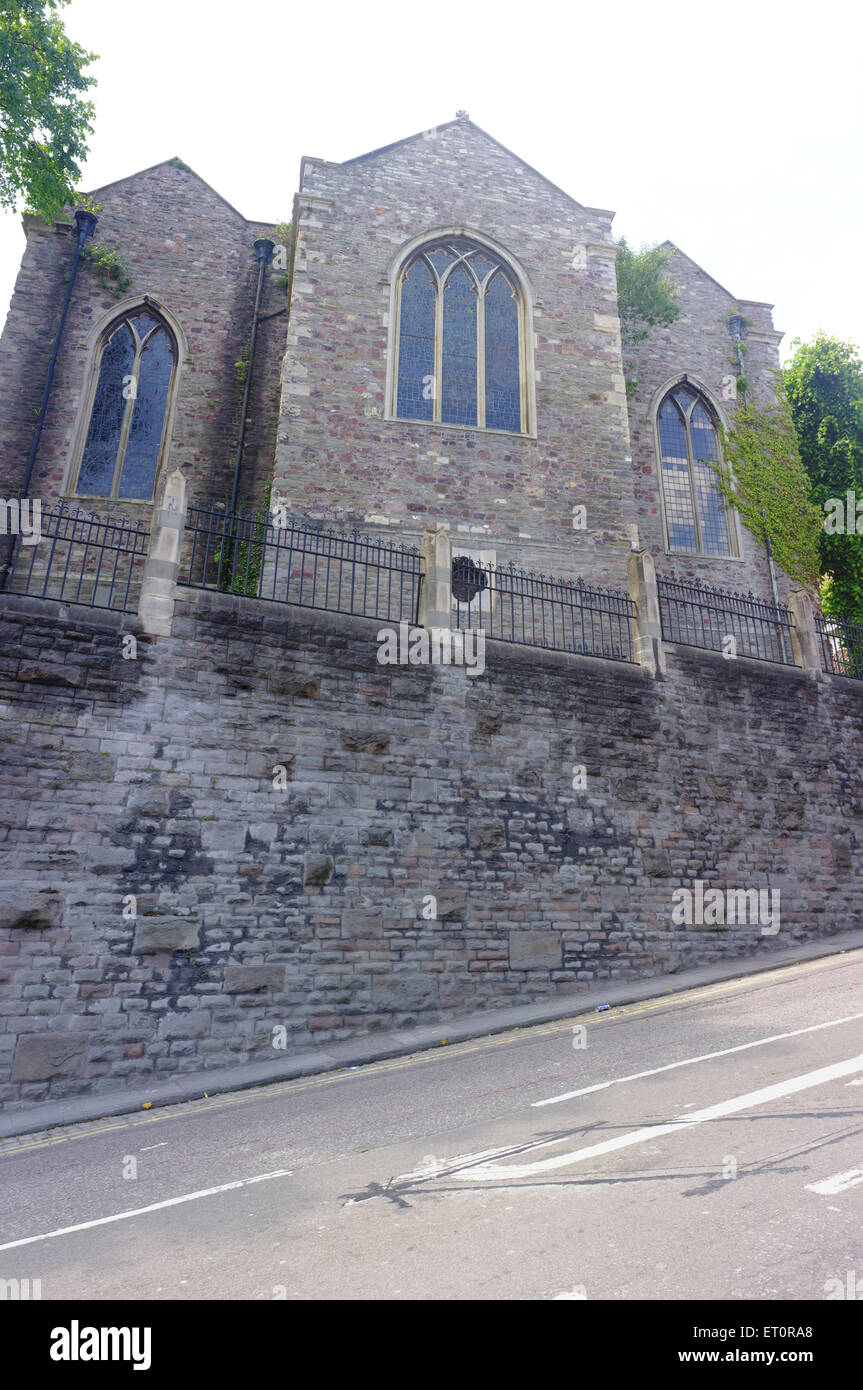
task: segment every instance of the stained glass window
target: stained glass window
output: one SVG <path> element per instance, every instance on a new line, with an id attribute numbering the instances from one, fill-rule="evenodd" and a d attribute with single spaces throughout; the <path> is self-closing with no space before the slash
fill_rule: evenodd
<path id="1" fill-rule="evenodd" d="M 465 266 L 458 266 L 448 278 L 444 286 L 441 420 L 447 423 L 477 425 L 477 320 L 478 298 L 474 280 Z"/>
<path id="2" fill-rule="evenodd" d="M 694 554 L 728 556 L 733 553 L 727 513 L 712 464 L 719 457 L 716 428 L 706 404 L 687 386 L 669 392 L 661 405 L 658 419 L 663 491 L 669 549 Z"/>
<path id="3" fill-rule="evenodd" d="M 162 448 L 169 397 L 176 359 L 176 348 L 173 336 L 158 316 L 148 311 L 136 311 L 111 327 L 102 347 L 92 409 L 78 474 L 77 493 L 84 496 L 116 497 L 146 501 L 152 499 Z"/>
<path id="4" fill-rule="evenodd" d="M 502 272 L 498 272 L 488 286 L 485 296 L 485 386 L 486 404 L 485 421 L 488 428 L 521 432 L 521 398 L 518 341 L 518 303 L 513 288 Z"/>
<path id="5" fill-rule="evenodd" d="M 463 238 L 444 238 L 418 250 L 402 275 L 398 308 L 398 350 L 396 380 L 396 415 L 401 418 L 486 428 L 521 433 L 523 429 L 522 304 L 515 280 L 491 253 Z"/>
<path id="6" fill-rule="evenodd" d="M 436 294 L 435 279 L 432 271 L 424 260 L 415 260 L 407 272 L 402 282 L 398 379 L 398 415 L 404 418 L 423 420 L 433 420 L 434 396 Z"/>

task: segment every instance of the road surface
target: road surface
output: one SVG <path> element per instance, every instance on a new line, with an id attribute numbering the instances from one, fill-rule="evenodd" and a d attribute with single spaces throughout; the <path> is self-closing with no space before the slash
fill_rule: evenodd
<path id="1" fill-rule="evenodd" d="M 863 1288 L 863 950 L 686 992 L 347 1070 L 10 1140 L 0 1144 L 0 1278 L 40 1279 L 43 1299 L 206 1300 L 513 1300 L 838 1299 Z"/>

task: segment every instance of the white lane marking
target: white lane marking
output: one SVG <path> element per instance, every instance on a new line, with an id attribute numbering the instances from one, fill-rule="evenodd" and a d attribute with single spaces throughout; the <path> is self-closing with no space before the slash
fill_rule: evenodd
<path id="1" fill-rule="evenodd" d="M 194 1192 L 153 1204 L 143 1208 L 125 1211 L 111 1216 L 100 1218 L 0 1245 L 0 1251 L 6 1250 L 123 1220 L 250 1185 L 272 1179 L 292 1175 L 292 1170 L 278 1170 L 269 1173 L 231 1182 L 207 1189 Z"/>
<path id="2" fill-rule="evenodd" d="M 807 1190 L 823 1195 L 835 1195 L 858 1184 L 863 1181 L 863 1168 L 840 1173 L 819 1182 L 805 1185 Z"/>
<path id="3" fill-rule="evenodd" d="M 474 1180 L 498 1181 L 532 1176 L 541 1172 L 548 1172 L 638 1144 L 652 1141 L 704 1123 L 759 1106 L 795 1093 L 863 1070 L 863 1054 L 855 1057 L 719 1103 L 663 1124 L 648 1126 L 603 1142 L 528 1164 L 499 1167 L 488 1161 L 488 1155 L 476 1155 L 483 1162 L 479 1165 L 463 1167 L 460 1174 Z M 559 1138 L 530 1146 L 531 1151 L 548 1148 L 561 1142 Z M 512 1146 L 499 1152 L 501 1156 L 512 1153 Z"/>
<path id="4" fill-rule="evenodd" d="M 863 1085 L 863 1078 L 858 1078 L 847 1083 L 847 1085 L 854 1086 Z"/>
<path id="5" fill-rule="evenodd" d="M 141 1149 L 140 1152 L 145 1152 L 150 1151 L 158 1147 L 167 1146 L 167 1141 L 163 1141 L 153 1146 L 147 1146 Z"/>
<path id="6" fill-rule="evenodd" d="M 533 1109 L 562 1102 L 605 1089 L 616 1084 L 620 1084 L 655 1075 L 674 1069 L 725 1056 L 778 1041 L 863 1019 L 863 1013 L 859 1013 L 804 1028 L 768 1037 L 727 1049 L 697 1056 L 649 1070 L 589 1086 L 531 1104 Z M 862 1080 L 848 1084 L 863 1084 Z"/>

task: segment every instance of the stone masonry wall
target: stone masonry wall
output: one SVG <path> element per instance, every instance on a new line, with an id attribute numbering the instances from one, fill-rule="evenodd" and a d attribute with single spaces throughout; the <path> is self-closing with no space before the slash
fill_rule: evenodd
<path id="1" fill-rule="evenodd" d="M 242 392 L 235 367 L 249 335 L 256 281 L 252 242 L 269 231 L 269 224 L 247 221 L 194 173 L 178 163 L 169 161 L 94 192 L 102 207 L 94 241 L 117 250 L 129 268 L 132 284 L 120 298 L 102 284 L 93 265 L 82 259 L 76 281 L 29 493 L 44 500 L 62 496 L 86 380 L 87 344 L 91 328 L 138 296 L 146 295 L 176 318 L 186 335 L 189 355 L 181 362 L 175 419 L 168 454 L 168 468 L 182 467 L 192 501 L 208 503 L 229 499 L 237 444 Z M 23 478 L 74 249 L 75 228 L 59 223 L 52 228 L 31 217 L 24 218 L 28 241 L 0 345 L 0 497 L 14 493 Z M 241 500 L 259 501 L 272 472 L 286 316 L 261 324 L 250 405 Z M 151 503 L 82 500 L 78 506 L 148 520 Z M 279 272 L 268 267 L 261 310 L 265 314 L 286 305 L 286 292 L 275 284 Z"/>
<path id="2" fill-rule="evenodd" d="M 630 401 L 629 412 L 639 538 L 655 557 L 657 574 L 692 579 L 772 600 L 772 592 L 765 548 L 736 520 L 740 556 L 724 558 L 692 556 L 665 552 L 659 461 L 654 417 L 658 393 L 685 374 L 707 391 L 727 423 L 736 408 L 736 400 L 722 397 L 738 374 L 735 344 L 728 331 L 728 316 L 739 312 L 751 321 L 744 334 L 745 345 L 744 370 L 753 399 L 773 399 L 773 374 L 779 367 L 778 345 L 783 335 L 774 331 L 770 305 L 738 300 L 675 247 L 666 275 L 679 286 L 681 315 L 672 326 L 652 328 L 645 341 L 624 355 L 639 386 Z M 780 599 L 787 594 L 787 578 L 778 572 Z"/>
<path id="3" fill-rule="evenodd" d="M 178 604 L 172 637 L 146 638 L 132 618 L 8 596 L 0 603 L 0 1098 L 11 1108 L 221 1065 L 274 1058 L 278 1036 L 292 1049 L 414 1021 L 441 1021 L 485 1007 L 571 994 L 597 982 L 651 976 L 861 924 L 861 684 L 669 647 L 667 680 L 652 682 L 640 668 L 489 642 L 485 675 L 471 678 L 461 669 L 378 665 L 377 622 L 186 590 Z M 671 923 L 672 891 L 699 878 L 720 887 L 781 889 L 781 931 L 766 939 L 757 925 L 699 929 Z M 138 632 L 137 658 L 122 659 L 122 633 Z M 574 763 L 587 766 L 586 790 L 572 789 Z M 437 896 L 437 919 L 421 915 L 428 893 Z"/>
<path id="4" fill-rule="evenodd" d="M 579 205 L 464 118 L 412 139 L 342 164 L 306 160 L 294 214 L 296 248 L 275 479 L 291 510 L 329 523 L 391 528 L 399 540 L 416 541 L 428 521 L 442 522 L 476 546 L 531 569 L 618 584 L 625 582 L 628 526 L 635 518 L 624 384 L 621 371 L 611 213 Z M 392 262 L 412 238 L 457 227 L 504 248 L 523 267 L 534 302 L 534 343 L 527 345 L 536 370 L 536 437 L 387 418 L 386 388 Z M 572 508 L 586 504 L 588 530 L 573 531 Z"/>

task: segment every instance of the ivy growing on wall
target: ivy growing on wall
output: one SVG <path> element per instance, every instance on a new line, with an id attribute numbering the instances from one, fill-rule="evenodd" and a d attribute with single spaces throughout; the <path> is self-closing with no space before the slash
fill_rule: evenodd
<path id="1" fill-rule="evenodd" d="M 777 565 L 815 596 L 819 585 L 819 550 L 823 516 L 809 499 L 810 483 L 799 454 L 796 435 L 781 382 L 777 380 L 777 400 L 767 405 L 743 399 L 731 417 L 729 431 L 723 431 L 723 460 L 715 465 L 720 491 L 738 511 L 746 528 L 764 544 L 768 535 Z"/>

